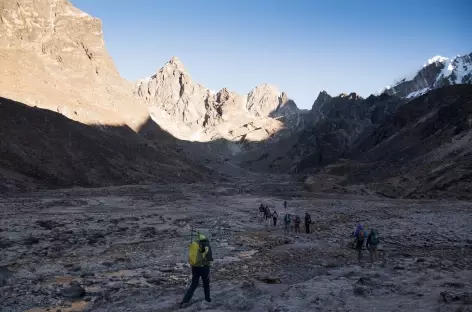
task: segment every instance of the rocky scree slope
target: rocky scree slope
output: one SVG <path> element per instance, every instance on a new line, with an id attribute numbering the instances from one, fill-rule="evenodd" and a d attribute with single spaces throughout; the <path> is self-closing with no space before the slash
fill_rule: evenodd
<path id="1" fill-rule="evenodd" d="M 150 108 L 152 118 L 178 138 L 197 141 L 207 141 L 222 138 L 232 141 L 261 141 L 284 129 L 292 130 L 301 128 L 302 120 L 299 110 L 294 102 L 288 98 L 287 94 L 281 93 L 273 86 L 266 84 L 259 85 L 246 96 L 240 95 L 225 88 L 217 92 L 212 91 L 197 83 L 193 82 L 182 63 L 176 56 L 169 61 L 153 75 L 136 83 L 135 94 L 143 98 Z"/>

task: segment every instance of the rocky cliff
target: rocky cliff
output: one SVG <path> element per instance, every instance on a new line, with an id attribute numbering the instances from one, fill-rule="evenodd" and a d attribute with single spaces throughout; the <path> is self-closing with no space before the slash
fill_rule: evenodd
<path id="1" fill-rule="evenodd" d="M 289 99 L 286 93 L 279 92 L 275 87 L 268 84 L 263 84 L 256 87 L 246 95 L 240 95 L 225 88 L 217 92 L 212 91 L 197 83 L 193 82 L 182 63 L 177 57 L 174 57 L 151 77 L 138 81 L 135 88 L 135 94 L 143 98 L 152 111 L 157 108 L 166 112 L 166 116 L 152 114 L 159 124 L 169 124 L 168 131 L 183 139 L 205 141 L 219 137 L 234 140 L 248 139 L 257 140 L 263 140 L 276 133 L 283 128 L 299 129 L 301 124 L 300 113 L 295 103 Z"/>
<path id="2" fill-rule="evenodd" d="M 0 4 L 0 74 L 2 78 L 0 82 L 1 95 L 20 101 L 29 105 L 45 108 L 61 113 L 69 118 L 90 124 L 127 124 L 136 129 L 145 122 L 149 114 L 145 105 L 132 95 L 132 85 L 120 77 L 104 45 L 101 22 L 76 8 L 68 1 L 62 0 L 20 1 L 2 0 Z"/>

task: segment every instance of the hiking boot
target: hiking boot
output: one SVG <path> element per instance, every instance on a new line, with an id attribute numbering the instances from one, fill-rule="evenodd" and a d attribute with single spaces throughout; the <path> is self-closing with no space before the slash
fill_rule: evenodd
<path id="1" fill-rule="evenodd" d="M 184 302 L 180 304 L 180 308 L 183 309 L 188 307 L 189 305 L 189 303 L 184 303 Z"/>
<path id="2" fill-rule="evenodd" d="M 207 298 L 204 300 L 210 303 L 212 302 L 212 299 L 211 298 Z"/>

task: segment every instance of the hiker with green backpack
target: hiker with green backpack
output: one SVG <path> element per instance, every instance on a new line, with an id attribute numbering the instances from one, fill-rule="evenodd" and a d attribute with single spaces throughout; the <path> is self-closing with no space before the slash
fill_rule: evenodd
<path id="1" fill-rule="evenodd" d="M 369 234 L 367 238 L 366 247 L 370 254 L 370 260 L 373 264 L 376 258 L 378 261 L 378 246 L 380 241 L 378 231 L 375 229 L 371 229 Z"/>
<path id="2" fill-rule="evenodd" d="M 205 297 L 206 302 L 211 302 L 210 291 L 210 281 L 209 277 L 210 271 L 210 262 L 213 261 L 212 252 L 208 239 L 202 234 L 198 232 L 197 238 L 189 245 L 188 252 L 188 259 L 192 269 L 192 282 L 181 304 L 181 308 L 185 308 L 189 303 L 199 283 L 200 278 L 202 279 Z"/>
<path id="3" fill-rule="evenodd" d="M 288 232 L 290 231 L 291 219 L 291 215 L 287 213 L 284 218 L 284 232 Z"/>

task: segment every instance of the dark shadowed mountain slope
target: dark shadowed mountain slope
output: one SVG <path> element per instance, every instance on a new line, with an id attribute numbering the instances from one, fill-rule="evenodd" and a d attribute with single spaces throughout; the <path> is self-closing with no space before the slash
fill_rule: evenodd
<path id="1" fill-rule="evenodd" d="M 388 181 L 396 193 L 411 197 L 422 196 L 454 196 L 471 198 L 472 184 L 472 85 L 454 85 L 433 91 L 401 107 L 380 126 L 369 135 L 358 143 L 350 152 L 350 158 L 359 163 L 370 164 L 370 170 L 364 170 L 358 173 L 357 177 L 351 177 L 352 182 L 365 182 Z"/>
<path id="2" fill-rule="evenodd" d="M 322 101 L 331 108 L 325 110 L 323 118 L 297 135 L 278 142 L 246 156 L 242 161 L 242 165 L 255 171 L 259 168 L 275 172 L 286 172 L 299 173 L 310 176 L 310 184 L 324 183 L 331 176 L 337 185 L 343 187 L 357 185 L 361 188 L 368 188 L 386 196 L 397 197 L 441 197 L 472 198 L 472 85 L 453 85 L 434 90 L 407 103 L 398 98 L 384 94 L 379 97 L 372 96 L 364 100 L 353 96 L 333 98 L 326 98 Z M 323 111 L 323 104 L 319 109 Z"/>
<path id="3" fill-rule="evenodd" d="M 333 162 L 341 157 L 360 139 L 375 129 L 387 116 L 398 108 L 404 101 L 399 98 L 383 94 L 379 96 L 370 96 L 366 100 L 353 93 L 332 97 L 321 91 L 310 114 L 306 118 L 304 130 L 273 144 L 247 154 L 242 157 L 242 165 L 253 170 L 268 170 L 278 172 L 290 172 L 317 171 L 320 167 Z"/>
<path id="4" fill-rule="evenodd" d="M 203 181 L 209 176 L 208 170 L 179 154 L 175 147 L 175 139 L 163 131 L 150 120 L 143 125 L 141 131 L 142 137 L 126 126 L 118 127 L 85 125 L 67 118 L 60 114 L 47 110 L 32 107 L 0 97 L 0 191 L 27 189 L 33 189 L 37 186 L 56 187 L 85 186 L 99 186 L 156 182 L 163 183 Z M 148 136 L 152 141 L 143 138 Z"/>

